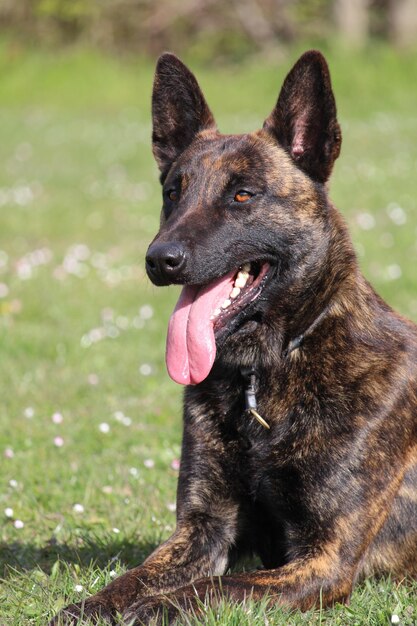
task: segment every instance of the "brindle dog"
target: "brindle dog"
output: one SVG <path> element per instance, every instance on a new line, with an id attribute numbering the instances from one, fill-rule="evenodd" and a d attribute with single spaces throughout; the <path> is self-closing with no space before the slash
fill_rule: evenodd
<path id="1" fill-rule="evenodd" d="M 177 527 L 173 535 L 141 564 L 80 605 L 69 606 L 53 623 L 78 623 L 80 615 L 105 617 L 112 624 L 119 613 L 127 623 L 145 624 L 165 612 L 172 621 L 179 607 L 197 609 L 200 599 L 214 602 L 221 594 L 236 601 L 267 596 L 271 602 L 306 610 L 320 601 L 325 605 L 347 600 L 358 577 L 387 571 L 400 576 L 417 575 L 417 327 L 393 311 L 374 291 L 360 272 L 345 223 L 328 198 L 326 184 L 342 142 L 327 64 L 320 53 L 312 50 L 301 57 L 287 76 L 275 107 L 260 131 L 242 135 L 221 135 L 194 76 L 173 54 L 163 54 L 158 62 L 153 93 L 153 151 L 161 172 L 163 206 L 160 231 L 147 251 L 147 272 L 154 285 L 180 284 L 185 286 L 170 323 L 166 364 L 173 378 L 188 385 L 185 390 L 183 443 L 177 500 Z M 241 556 L 257 553 L 266 569 L 223 576 Z"/>

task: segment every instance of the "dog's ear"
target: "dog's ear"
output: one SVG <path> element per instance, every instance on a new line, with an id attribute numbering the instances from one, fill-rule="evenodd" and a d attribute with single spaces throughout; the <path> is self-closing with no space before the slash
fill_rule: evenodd
<path id="1" fill-rule="evenodd" d="M 320 52 L 312 50 L 303 54 L 286 77 L 275 108 L 264 124 L 264 128 L 273 134 L 291 156 L 297 165 L 316 181 L 325 182 L 329 177 L 335 160 L 340 153 L 341 141 L 341 130 L 336 118 L 336 107 L 327 63 Z"/>
<path id="2" fill-rule="evenodd" d="M 174 55 L 170 53 L 165 53 L 158 59 L 153 87 L 152 104 L 153 132 L 152 136 L 153 148 L 153 153 L 163 176 L 167 173 L 171 165 L 190 144 L 197 133 L 204 129 L 215 128 L 215 121 L 198 84 L 194 76 L 182 62 Z"/>

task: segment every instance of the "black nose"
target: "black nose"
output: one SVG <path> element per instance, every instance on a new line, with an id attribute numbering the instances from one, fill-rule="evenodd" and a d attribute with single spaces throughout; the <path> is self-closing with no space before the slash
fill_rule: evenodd
<path id="1" fill-rule="evenodd" d="M 148 275 L 154 284 L 159 285 L 166 285 L 175 282 L 180 282 L 181 274 L 184 269 L 186 262 L 186 257 L 184 248 L 180 244 L 174 243 L 155 243 L 150 246 L 146 258 L 146 268 Z"/>

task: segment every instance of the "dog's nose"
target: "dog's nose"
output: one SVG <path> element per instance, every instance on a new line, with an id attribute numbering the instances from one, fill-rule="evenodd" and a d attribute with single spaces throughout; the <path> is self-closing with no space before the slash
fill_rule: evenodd
<path id="1" fill-rule="evenodd" d="M 180 244 L 174 243 L 155 243 L 150 246 L 146 258 L 146 268 L 149 278 L 157 285 L 166 285 L 177 281 L 185 266 L 186 260 L 186 256 L 184 248 Z"/>

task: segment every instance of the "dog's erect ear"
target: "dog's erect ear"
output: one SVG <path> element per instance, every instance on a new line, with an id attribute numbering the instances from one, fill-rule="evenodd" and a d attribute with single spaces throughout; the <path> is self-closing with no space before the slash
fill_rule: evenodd
<path id="1" fill-rule="evenodd" d="M 320 52 L 312 50 L 302 55 L 285 79 L 276 106 L 264 124 L 264 128 L 273 134 L 281 145 L 285 148 L 299 167 L 315 180 L 325 182 L 329 177 L 335 160 L 340 153 L 341 139 L 341 130 L 336 118 L 336 107 L 327 63 Z"/>
<path id="2" fill-rule="evenodd" d="M 190 144 L 197 133 L 202 130 L 215 127 L 214 119 L 194 76 L 182 62 L 174 54 L 164 53 L 158 60 L 155 75 L 152 100 L 153 133 L 152 138 L 154 155 L 163 176 L 178 157 Z"/>

